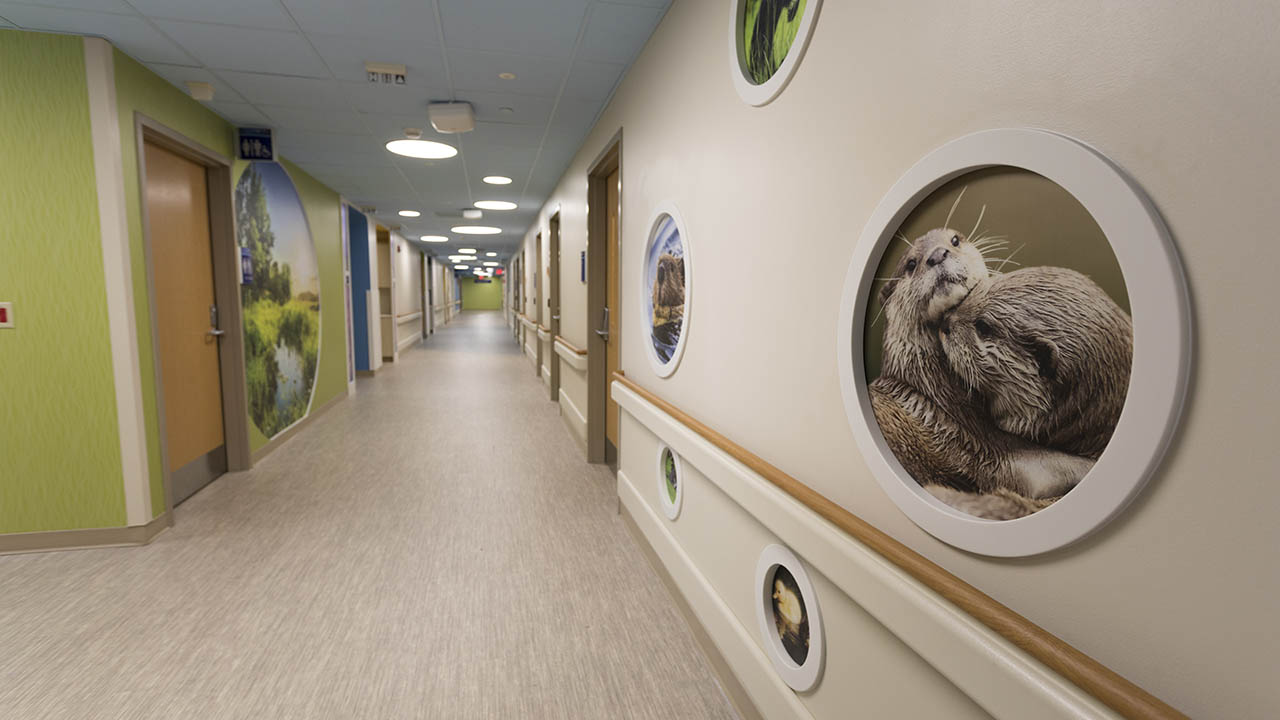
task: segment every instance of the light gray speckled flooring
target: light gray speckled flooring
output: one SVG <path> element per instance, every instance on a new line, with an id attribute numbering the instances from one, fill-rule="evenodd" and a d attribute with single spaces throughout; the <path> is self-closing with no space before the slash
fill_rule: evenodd
<path id="1" fill-rule="evenodd" d="M 613 479 L 605 469 L 587 465 L 497 313 L 467 313 L 372 379 L 361 379 L 358 393 L 320 418 L 249 472 L 227 475 L 176 509 L 177 525 L 149 546 L 0 557 L 0 718 L 697 718 L 730 718 L 732 713 L 676 608 L 617 514 Z"/>

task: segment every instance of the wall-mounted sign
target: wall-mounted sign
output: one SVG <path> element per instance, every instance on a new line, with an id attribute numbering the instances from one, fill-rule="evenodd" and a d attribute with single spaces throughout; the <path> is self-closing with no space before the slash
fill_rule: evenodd
<path id="1" fill-rule="evenodd" d="M 240 257 L 242 280 L 241 285 L 250 285 L 253 281 L 253 269 L 250 248 L 241 246 L 240 251 Z"/>
<path id="2" fill-rule="evenodd" d="M 238 128 L 238 147 L 239 159 L 253 161 L 272 161 L 276 159 L 274 154 L 273 131 L 269 128 Z"/>
<path id="3" fill-rule="evenodd" d="M 586 270 L 587 266 L 586 259 L 586 250 L 580 252 L 580 282 L 585 284 L 587 281 Z"/>

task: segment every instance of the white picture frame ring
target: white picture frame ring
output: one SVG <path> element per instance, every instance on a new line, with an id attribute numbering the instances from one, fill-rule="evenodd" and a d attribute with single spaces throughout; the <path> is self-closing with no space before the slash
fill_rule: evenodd
<path id="1" fill-rule="evenodd" d="M 1183 271 L 1170 235 L 1155 208 L 1137 186 L 1099 152 L 1078 140 L 1050 131 L 1022 128 L 985 130 L 951 141 L 919 161 L 891 188 L 870 217 L 855 248 L 845 280 L 836 338 L 838 370 L 847 417 L 863 456 L 880 486 L 913 522 L 942 541 L 971 552 L 998 557 L 1022 557 L 1043 553 L 1071 544 L 1106 524 L 1130 503 L 1157 468 L 1173 436 L 1184 405 L 1192 361 L 1191 305 Z M 1008 521 L 983 520 L 948 506 L 925 491 L 902 466 L 887 445 L 872 412 L 861 343 L 874 276 L 885 249 L 905 218 L 926 198 L 944 184 L 969 172 L 1006 165 L 1040 174 L 1069 192 L 1089 211 L 1113 247 L 1129 296 L 1135 336 L 1129 392 L 1110 444 L 1081 483 L 1054 504 L 1032 515 Z"/>
<path id="2" fill-rule="evenodd" d="M 685 478 L 683 474 L 683 464 L 680 455 L 664 443 L 659 443 L 657 455 L 657 482 L 660 504 L 667 518 L 672 521 L 677 519 L 682 509 L 685 486 Z M 670 452 L 674 463 L 677 478 L 676 497 L 673 503 L 670 499 L 666 487 L 666 481 L 663 466 L 663 452 Z"/>
<path id="3" fill-rule="evenodd" d="M 805 55 L 823 0 L 807 0 L 805 14 L 797 31 L 797 35 L 781 66 L 765 83 L 755 84 L 748 77 L 745 70 L 743 39 L 741 29 L 745 12 L 746 0 L 731 0 L 729 41 L 728 45 L 730 66 L 735 88 L 740 97 L 748 104 L 757 107 L 766 105 L 774 100 L 787 86 Z"/>
<path id="4" fill-rule="evenodd" d="M 771 544 L 762 551 L 758 561 L 755 576 L 757 619 L 765 650 L 780 677 L 796 692 L 806 692 L 814 688 L 821 679 L 825 663 L 825 639 L 818 599 L 803 562 L 788 548 L 778 544 Z M 801 593 L 809 625 L 809 651 L 803 665 L 794 662 L 784 648 L 773 620 L 772 583 L 775 567 L 784 566 L 795 580 Z"/>
<path id="5" fill-rule="evenodd" d="M 651 300 L 651 288 L 648 284 L 648 256 L 663 218 L 669 216 L 674 221 L 682 244 L 685 281 L 684 306 L 680 336 L 669 360 L 663 364 L 652 345 L 652 318 L 642 318 L 646 334 L 644 339 L 645 353 L 654 372 L 660 379 L 670 377 L 677 369 L 683 356 L 691 328 L 691 318 L 693 279 L 692 249 L 686 223 L 673 202 L 664 201 L 655 208 L 649 229 L 642 259 L 641 292 L 639 307 L 644 309 Z"/>

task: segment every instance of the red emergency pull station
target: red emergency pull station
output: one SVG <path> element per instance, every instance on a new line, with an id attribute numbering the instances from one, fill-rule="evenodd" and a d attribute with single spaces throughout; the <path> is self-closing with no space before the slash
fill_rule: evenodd
<path id="1" fill-rule="evenodd" d="M 0 324 L 8 324 L 8 308 L 4 307 L 0 307 Z"/>
<path id="2" fill-rule="evenodd" d="M 0 302 L 0 328 L 14 328 L 13 319 L 12 303 L 8 302 Z"/>

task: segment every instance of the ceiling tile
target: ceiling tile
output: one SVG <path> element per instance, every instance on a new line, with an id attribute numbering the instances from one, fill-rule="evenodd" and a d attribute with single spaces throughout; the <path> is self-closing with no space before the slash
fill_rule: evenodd
<path id="1" fill-rule="evenodd" d="M 503 175 L 513 178 L 516 188 L 524 182 L 533 166 L 534 157 L 537 153 L 536 147 L 511 147 L 491 145 L 468 148 L 463 153 L 470 177 L 479 178 L 490 175 Z"/>
<path id="2" fill-rule="evenodd" d="M 242 126 L 271 127 L 271 121 L 251 104 L 245 103 L 222 101 L 215 100 L 214 102 L 206 103 L 212 110 L 230 122 L 237 125 Z"/>
<path id="3" fill-rule="evenodd" d="M 302 108 L 325 109 L 350 109 L 349 101 L 337 81 L 229 71 L 217 73 L 250 102 Z"/>
<path id="4" fill-rule="evenodd" d="M 329 71 L 301 33 L 287 31 L 244 28 L 157 19 L 156 24 L 188 51 L 208 66 L 219 69 L 240 70 L 312 77 L 329 77 Z"/>
<path id="5" fill-rule="evenodd" d="M 590 62 L 579 60 L 573 63 L 564 91 L 565 97 L 588 99 L 603 99 L 609 96 L 625 71 L 625 66 L 619 64 Z"/>
<path id="6" fill-rule="evenodd" d="M 129 0 L 129 4 L 140 13 L 149 17 L 218 23 L 256 28 L 268 28 L 293 30 L 297 27 L 277 2 L 265 2 L 261 0 L 217 0 L 213 2 L 206 0 Z"/>
<path id="7" fill-rule="evenodd" d="M 104 37 L 129 55 L 143 62 L 155 62 L 192 65 L 198 64 L 195 60 L 140 16 L 130 16 L 7 3 L 0 3 L 0 16 L 25 29 L 57 31 Z"/>
<path id="8" fill-rule="evenodd" d="M 478 122 L 474 131 L 463 135 L 464 148 L 489 144 L 508 146 L 522 146 L 537 147 L 541 141 L 545 130 L 545 126 L 487 122 Z"/>
<path id="9" fill-rule="evenodd" d="M 450 73 L 454 87 L 460 91 L 473 90 L 500 93 L 513 93 L 554 97 L 559 90 L 568 69 L 568 58 L 519 55 L 477 50 L 449 49 Z M 518 76 L 513 80 L 502 80 L 499 73 L 511 72 Z"/>
<path id="10" fill-rule="evenodd" d="M 549 120 L 555 103 L 553 98 L 505 93 L 493 93 L 474 91 L 458 94 L 458 99 L 473 103 L 478 122 L 495 122 L 537 125 L 545 125 Z M 500 110 L 505 107 L 511 108 L 512 112 L 508 115 Z"/>
<path id="11" fill-rule="evenodd" d="M 262 104 L 258 108 L 273 120 L 273 126 L 277 128 L 307 131 L 318 131 L 342 134 L 362 134 L 367 131 L 361 115 L 353 110 L 327 110 L 322 113 L 309 109 L 282 107 Z"/>
<path id="12" fill-rule="evenodd" d="M 582 59 L 627 64 L 635 58 L 653 32 L 664 13 L 662 9 L 597 3 L 593 8 L 577 57 Z"/>
<path id="13" fill-rule="evenodd" d="M 557 106 L 555 115 L 551 122 L 550 129 L 551 134 L 558 134 L 574 136 L 580 141 L 594 123 L 597 115 L 604 103 L 603 99 L 586 99 L 562 98 Z"/>
<path id="14" fill-rule="evenodd" d="M 28 3 L 52 7 L 124 14 L 133 15 L 138 14 L 123 0 L 38 0 L 38 3 Z"/>
<path id="15" fill-rule="evenodd" d="M 156 63 L 148 63 L 147 67 L 183 91 L 188 92 L 185 83 L 189 81 L 207 82 L 213 85 L 215 92 L 215 102 L 243 103 L 247 100 L 237 92 L 229 85 L 204 68 Z"/>
<path id="16" fill-rule="evenodd" d="M 5 27 L 10 28 L 15 27 L 1 16 L 0 18 L 0 27 Z"/>
<path id="17" fill-rule="evenodd" d="M 377 114 L 411 115 L 419 117 L 418 126 L 427 124 L 427 106 L 430 101 L 447 100 L 449 96 L 447 90 L 418 87 L 359 83 L 341 83 L 340 88 L 348 100 L 349 104 L 364 113 Z"/>
<path id="18" fill-rule="evenodd" d="M 569 57 L 572 53 L 587 5 L 587 0 L 541 0 L 537 2 L 502 0 L 439 0 L 446 45 L 450 48 L 463 48 L 548 56 Z"/>
<path id="19" fill-rule="evenodd" d="M 333 35 L 308 32 L 308 37 L 318 52 L 338 79 L 347 82 L 367 82 L 364 67 L 365 62 L 383 62 L 407 65 L 407 84 L 412 87 L 447 87 L 448 83 L 444 72 L 443 51 L 435 45 L 435 36 L 411 43 L 389 44 L 385 37 L 368 37 L 352 35 Z"/>
<path id="20" fill-rule="evenodd" d="M 284 4 L 305 32 L 378 38 L 387 46 L 392 41 L 408 44 L 437 44 L 439 36 L 431 3 L 424 0 L 284 0 Z"/>
<path id="21" fill-rule="evenodd" d="M 424 111 L 420 114 L 393 114 L 371 113 L 365 115 L 365 121 L 371 135 L 382 143 L 394 139 L 402 139 L 405 135 L 403 131 L 407 128 L 417 128 L 423 130 L 423 139 L 444 143 L 457 147 L 457 135 L 438 133 L 431 128 Z"/>

